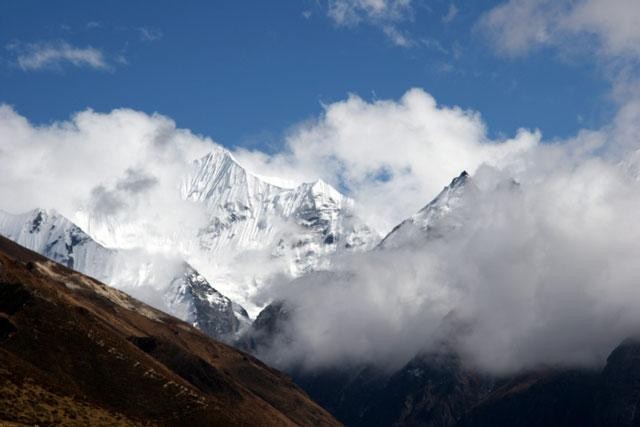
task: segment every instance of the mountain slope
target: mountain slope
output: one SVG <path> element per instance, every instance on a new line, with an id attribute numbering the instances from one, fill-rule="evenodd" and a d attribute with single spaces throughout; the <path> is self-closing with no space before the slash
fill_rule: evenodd
<path id="1" fill-rule="evenodd" d="M 228 340 L 249 322 L 246 312 L 216 290 L 195 270 L 182 260 L 149 253 L 143 250 L 117 250 L 107 248 L 99 244 L 75 224 L 53 210 L 37 209 L 20 215 L 13 215 L 0 211 L 0 234 L 58 263 L 138 296 L 152 305 L 197 326 L 207 334 L 218 339 Z"/>
<path id="2" fill-rule="evenodd" d="M 336 421 L 295 386 L 288 378 L 251 357 L 210 339 L 191 326 L 154 309 L 118 291 L 26 250 L 5 238 L 0 238 L 0 419 L 4 423 L 86 425 L 147 425 L 337 425 Z"/>

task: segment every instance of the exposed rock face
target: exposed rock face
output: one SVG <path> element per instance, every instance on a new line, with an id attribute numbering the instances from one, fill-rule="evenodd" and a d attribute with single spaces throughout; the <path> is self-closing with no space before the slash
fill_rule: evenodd
<path id="1" fill-rule="evenodd" d="M 339 425 L 330 415 L 311 400 L 284 375 L 266 366 L 252 357 L 213 340 L 190 325 L 146 305 L 119 291 L 28 251 L 0 237 L 0 320 L 0 420 L 0 424 L 55 425 L 221 425 Z"/>
<path id="2" fill-rule="evenodd" d="M 165 294 L 169 307 L 175 307 L 179 310 L 185 310 L 181 318 L 190 323 L 210 336 L 226 342 L 232 342 L 237 338 L 236 334 L 248 327 L 250 323 L 248 315 L 244 309 L 220 293 L 209 284 L 206 279 L 186 263 L 183 272 L 171 282 L 170 291 Z"/>

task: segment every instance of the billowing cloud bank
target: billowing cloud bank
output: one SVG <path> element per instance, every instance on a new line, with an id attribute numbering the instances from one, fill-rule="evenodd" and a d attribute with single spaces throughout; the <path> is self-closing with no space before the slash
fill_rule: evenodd
<path id="1" fill-rule="evenodd" d="M 296 362 L 309 368 L 367 362 L 397 369 L 420 350 L 438 350 L 444 333 L 455 332 L 454 349 L 461 353 L 469 363 L 493 372 L 509 372 L 542 364 L 599 365 L 620 340 L 640 332 L 640 275 L 637 214 L 640 210 L 640 183 L 618 166 L 596 158 L 570 166 L 563 155 L 553 163 L 555 170 L 542 176 L 531 176 L 518 186 L 502 185 L 508 177 L 493 168 L 480 168 L 473 180 L 479 191 L 468 195 L 450 222 L 462 224 L 439 238 L 403 248 L 377 251 L 338 261 L 339 268 L 329 274 L 315 274 L 285 285 L 275 292 L 297 307 L 288 333 L 294 344 L 266 356 L 283 364 Z"/>
<path id="2" fill-rule="evenodd" d="M 296 126 L 287 138 L 282 152 L 274 155 L 240 150 L 234 154 L 241 163 L 256 173 L 297 181 L 313 181 L 320 177 L 353 196 L 361 205 L 361 215 L 383 233 L 419 208 L 463 169 L 473 172 L 481 163 L 500 164 L 506 159 L 539 143 L 540 135 L 522 130 L 511 140 L 495 141 L 487 139 L 485 126 L 477 112 L 437 105 L 435 99 L 421 89 L 411 89 L 398 101 L 387 100 L 368 102 L 354 95 L 343 101 L 325 106 L 325 111 L 318 119 Z M 178 178 L 190 162 L 212 149 L 213 141 L 179 128 L 169 118 L 156 114 L 151 116 L 128 109 L 119 109 L 106 114 L 87 111 L 76 114 L 70 121 L 44 126 L 35 126 L 7 105 L 0 107 L 0 166 L 3 171 L 1 194 L 4 208 L 13 211 L 23 211 L 36 206 L 54 207 L 71 216 L 79 208 L 91 208 L 97 213 L 133 215 L 141 203 L 168 207 L 179 194 L 174 190 Z"/>
<path id="3" fill-rule="evenodd" d="M 70 121 L 53 123 L 47 126 L 34 126 L 10 107 L 5 105 L 0 107 L 0 167 L 2 171 L 2 185 L 0 190 L 4 209 L 22 211 L 36 207 L 54 207 L 68 214 L 84 204 L 91 203 L 99 210 L 109 213 L 127 208 L 139 195 L 150 192 L 156 187 L 170 181 L 186 167 L 187 162 L 208 152 L 212 141 L 192 135 L 189 131 L 176 129 L 175 124 L 164 116 L 150 115 L 123 108 L 104 115 L 88 110 L 74 115 Z"/>
<path id="4" fill-rule="evenodd" d="M 88 110 L 74 115 L 70 121 L 54 123 L 46 126 L 34 126 L 10 107 L 0 105 L 0 169 L 2 173 L 0 189 L 1 208 L 12 213 L 19 213 L 38 207 L 55 209 L 69 218 L 77 220 L 79 211 L 112 217 L 123 223 L 146 222 L 158 229 L 149 232 L 174 233 L 191 224 L 202 220 L 198 212 L 180 201 L 179 183 L 190 162 L 211 150 L 213 142 L 209 139 L 196 136 L 185 130 L 176 129 L 174 121 L 159 115 L 150 115 L 126 109 L 115 110 L 105 115 Z"/>
<path id="5" fill-rule="evenodd" d="M 405 217 L 419 208 L 406 211 L 411 203 L 427 204 L 430 197 L 420 199 L 419 193 L 433 193 L 465 167 L 472 173 L 477 192 L 468 195 L 450 220 L 452 229 L 440 238 L 427 241 L 417 234 L 411 247 L 376 251 L 337 260 L 334 272 L 309 275 L 291 283 L 275 284 L 271 292 L 296 307 L 282 347 L 264 356 L 280 364 L 298 363 L 310 368 L 365 362 L 396 369 L 420 351 L 438 349 L 445 334 L 455 330 L 454 348 L 471 364 L 492 372 L 511 372 L 547 364 L 590 366 L 601 364 L 613 347 L 626 337 L 640 332 L 640 287 L 639 240 L 640 184 L 638 180 L 639 104 L 633 101 L 623 106 L 611 124 L 597 131 L 583 130 L 570 140 L 539 143 L 540 134 L 522 131 L 512 140 L 501 142 L 487 141 L 481 120 L 472 113 L 435 107 L 421 91 L 413 90 L 399 102 L 367 103 L 355 97 L 328 107 L 325 117 L 317 123 L 305 124 L 290 137 L 291 152 L 266 161 L 314 166 L 339 179 L 370 209 L 394 219 L 393 209 L 405 210 Z M 318 142 L 319 150 L 302 151 L 304 140 Z M 520 185 L 504 185 L 515 179 Z M 385 200 L 393 207 L 385 211 Z"/>
<path id="6" fill-rule="evenodd" d="M 292 130 L 282 152 L 274 155 L 245 151 L 234 153 L 243 165 L 259 173 L 297 180 L 324 179 L 346 190 L 359 202 L 364 216 L 383 232 L 417 210 L 464 168 L 471 173 L 479 191 L 465 200 L 455 217 L 461 225 L 442 237 L 413 247 L 342 257 L 332 273 L 317 273 L 290 283 L 273 282 L 270 298 L 283 297 L 297 304 L 292 345 L 276 356 L 283 362 L 301 361 L 311 368 L 358 360 L 393 367 L 408 361 L 419 349 L 429 348 L 444 326 L 441 319 L 451 313 L 464 327 L 455 347 L 471 362 L 492 371 L 509 371 L 544 363 L 598 364 L 616 342 L 640 328 L 640 230 L 637 220 L 640 204 L 637 161 L 639 104 L 625 104 L 611 125 L 596 131 L 581 131 L 572 140 L 541 143 L 541 134 L 522 130 L 511 140 L 491 141 L 477 112 L 439 106 L 427 92 L 413 88 L 398 101 L 366 101 L 355 96 L 325 107 L 323 115 Z M 149 221 L 159 234 L 185 231 L 182 227 L 198 227 L 205 219 L 179 200 L 178 178 L 190 161 L 206 153 L 216 143 L 178 128 L 168 118 L 121 109 L 104 115 L 87 110 L 74 116 L 70 121 L 35 127 L 7 105 L 0 109 L 0 198 L 3 209 L 16 212 L 38 207 L 53 207 L 72 217 L 78 208 L 116 217 L 124 221 Z M 516 188 L 499 184 L 512 178 L 520 183 Z"/>
<path id="7" fill-rule="evenodd" d="M 438 105 L 433 97 L 421 89 L 411 89 L 398 101 L 383 100 L 369 103 L 353 94 L 343 101 L 325 106 L 325 113 L 318 119 L 301 125 L 294 129 L 287 139 L 285 151 L 272 157 L 260 153 L 239 152 L 238 157 L 255 170 L 267 175 L 283 175 L 295 180 L 308 179 L 319 176 L 339 188 L 344 189 L 358 201 L 361 207 L 360 215 L 383 233 L 422 206 L 463 170 L 474 171 L 481 163 L 502 164 L 508 158 L 537 144 L 540 138 L 539 134 L 521 130 L 513 139 L 494 141 L 488 138 L 484 122 L 477 112 Z"/>

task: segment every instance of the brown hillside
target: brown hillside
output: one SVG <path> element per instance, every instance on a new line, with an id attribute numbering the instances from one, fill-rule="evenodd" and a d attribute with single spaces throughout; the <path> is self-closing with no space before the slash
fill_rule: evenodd
<path id="1" fill-rule="evenodd" d="M 108 286 L 47 260 L 5 239 L 0 237 L 0 424 L 131 425 L 339 425 L 328 413 L 316 404 L 287 377 L 250 356 L 211 339 L 189 325 L 154 309 Z"/>

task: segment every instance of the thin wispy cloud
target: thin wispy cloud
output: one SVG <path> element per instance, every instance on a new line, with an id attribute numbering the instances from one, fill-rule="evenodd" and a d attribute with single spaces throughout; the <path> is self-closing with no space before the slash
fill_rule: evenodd
<path id="1" fill-rule="evenodd" d="M 25 71 L 32 71 L 50 68 L 60 68 L 66 65 L 82 68 L 88 68 L 100 70 L 109 70 L 112 68 L 106 58 L 105 54 L 100 50 L 91 46 L 81 47 L 72 45 L 65 41 L 58 41 L 56 42 L 24 43 L 16 42 L 7 46 L 8 51 L 15 52 L 15 64 L 21 69 Z"/>
<path id="2" fill-rule="evenodd" d="M 616 102 L 625 103 L 638 98 L 640 94 L 640 79 L 637 74 L 640 69 L 640 28 L 637 24 L 640 20 L 640 2 L 633 0 L 580 0 L 576 1 L 562 0 L 510 0 L 502 3 L 483 14 L 475 25 L 475 31 L 484 36 L 497 54 L 508 58 L 523 58 L 539 49 L 547 49 L 558 54 L 562 58 L 583 59 L 587 61 L 596 60 L 595 64 L 612 86 L 611 95 Z"/>
<path id="3" fill-rule="evenodd" d="M 497 51 L 508 56 L 521 56 L 536 48 L 547 46 L 563 47 L 573 49 L 582 42 L 589 39 L 586 49 L 594 49 L 600 54 L 607 57 L 618 56 L 627 56 L 640 57 L 640 28 L 637 24 L 640 17 L 640 3 L 635 0 L 621 0 L 612 2 L 608 0 L 553 1 L 549 0 L 509 0 L 490 10 L 481 17 L 477 28 L 486 35 Z"/>
<path id="4" fill-rule="evenodd" d="M 401 30 L 397 25 L 403 22 L 410 20 L 414 13 L 412 0 L 330 0 L 328 4 L 327 16 L 337 25 L 340 26 L 353 27 L 362 24 L 367 24 L 380 28 L 384 34 L 388 37 L 391 42 L 398 46 L 406 47 L 412 44 L 411 38 Z"/>
<path id="5" fill-rule="evenodd" d="M 405 34 L 396 27 L 397 26 L 389 25 L 383 28 L 384 34 L 396 45 L 402 47 L 409 47 L 414 44 L 413 40 L 406 34 Z"/>
<path id="6" fill-rule="evenodd" d="M 411 0 L 332 0 L 329 2 L 328 15 L 339 25 L 354 25 L 364 21 L 375 22 L 396 22 L 405 20 L 413 11 Z"/>
<path id="7" fill-rule="evenodd" d="M 451 3 L 448 10 L 447 14 L 442 17 L 442 21 L 445 23 L 449 23 L 453 21 L 456 17 L 458 15 L 459 9 L 454 5 L 456 4 Z"/>
<path id="8" fill-rule="evenodd" d="M 162 38 L 163 37 L 163 33 L 159 30 L 151 28 L 146 27 L 142 27 L 138 29 L 139 31 L 141 40 L 145 42 L 151 42 L 156 41 Z"/>

